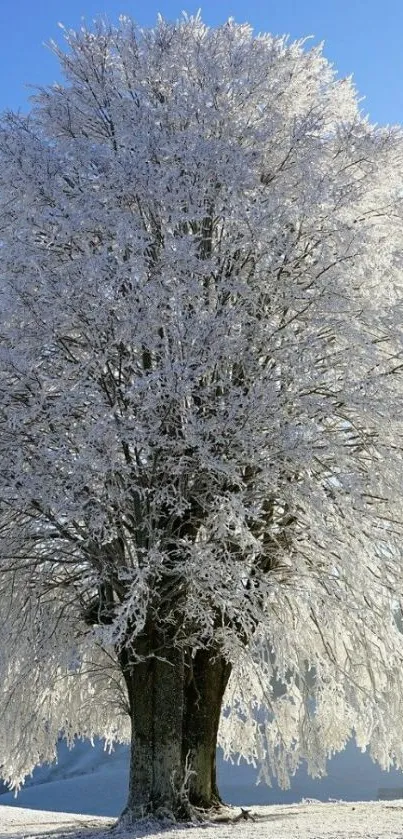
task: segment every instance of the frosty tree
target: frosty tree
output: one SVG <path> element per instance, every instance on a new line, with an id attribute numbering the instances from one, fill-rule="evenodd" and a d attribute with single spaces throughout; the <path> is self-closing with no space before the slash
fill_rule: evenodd
<path id="1" fill-rule="evenodd" d="M 148 812 L 184 818 L 220 803 L 214 770 L 217 735 L 227 755 L 239 753 L 285 784 L 303 758 L 312 774 L 322 774 L 327 757 L 352 735 L 384 766 L 403 765 L 403 645 L 398 620 L 402 583 L 402 368 L 401 289 L 403 144 L 400 130 L 374 127 L 361 115 L 350 79 L 338 80 L 318 49 L 253 32 L 233 22 L 208 30 L 199 18 L 184 18 L 174 25 L 160 19 L 153 30 L 140 30 L 126 17 L 115 28 L 100 22 L 92 31 L 66 32 L 67 52 L 55 45 L 66 80 L 36 94 L 30 116 L 5 114 L 0 137 L 1 268 L 0 391 L 0 610 L 2 626 L 0 724 L 2 775 L 17 786 L 36 763 L 53 758 L 58 734 L 133 740 L 127 820 Z"/>

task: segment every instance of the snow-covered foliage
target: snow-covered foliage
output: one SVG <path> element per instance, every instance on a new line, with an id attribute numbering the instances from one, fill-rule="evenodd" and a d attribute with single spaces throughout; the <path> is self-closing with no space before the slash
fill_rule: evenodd
<path id="1" fill-rule="evenodd" d="M 203 646 L 216 649 L 233 664 L 220 735 L 224 749 L 261 763 L 266 778 L 275 773 L 283 783 L 304 756 L 314 774 L 323 772 L 327 755 L 342 747 L 352 732 L 382 765 L 403 764 L 403 643 L 396 617 L 403 583 L 402 544 L 402 203 L 403 147 L 400 129 L 374 127 L 361 115 L 350 79 L 338 80 L 319 49 L 253 32 L 233 22 L 208 30 L 199 17 L 172 24 L 159 20 L 154 30 L 140 31 L 125 17 L 116 29 L 100 23 L 92 31 L 66 32 L 67 52 L 54 45 L 67 81 L 37 93 L 30 116 L 5 114 L 0 127 L 1 280 L 0 379 L 0 608 L 3 642 L 0 657 L 0 751 L 4 776 L 16 783 L 38 762 L 52 757 L 58 733 L 128 737 L 124 692 L 116 655 L 125 645 L 132 648 L 150 616 L 191 657 Z"/>

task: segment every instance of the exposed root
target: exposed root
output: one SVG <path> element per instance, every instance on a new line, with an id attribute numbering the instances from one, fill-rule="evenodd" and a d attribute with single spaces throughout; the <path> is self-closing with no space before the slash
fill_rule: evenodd
<path id="1" fill-rule="evenodd" d="M 246 820 L 255 822 L 256 820 L 255 815 L 251 812 L 249 808 L 240 808 L 241 812 L 235 815 L 231 812 L 227 813 L 229 808 L 222 807 L 224 812 L 220 812 L 215 816 L 211 820 L 215 823 L 230 823 L 235 824 L 243 820 Z"/>
<path id="2" fill-rule="evenodd" d="M 208 809 L 204 809 L 193 806 L 186 801 L 186 807 L 175 813 L 167 807 L 161 807 L 145 812 L 138 809 L 134 811 L 125 810 L 111 830 L 115 832 L 135 827 L 139 835 L 148 832 L 151 825 L 158 825 L 159 829 L 166 827 L 167 829 L 174 824 L 184 827 L 193 827 L 197 824 L 236 824 L 244 820 L 256 822 L 256 815 L 252 813 L 250 809 L 241 807 L 240 812 L 235 808 L 221 804 Z"/>

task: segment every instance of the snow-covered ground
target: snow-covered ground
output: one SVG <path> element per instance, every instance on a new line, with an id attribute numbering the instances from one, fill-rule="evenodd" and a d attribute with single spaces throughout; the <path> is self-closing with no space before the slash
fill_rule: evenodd
<path id="1" fill-rule="evenodd" d="M 69 836 L 73 839 L 85 830 L 87 836 L 94 830 L 98 831 L 103 828 L 109 828 L 114 820 L 98 817 L 90 817 L 86 815 L 47 811 L 34 810 L 5 806 L 0 806 L 0 839 L 6 837 L 16 839 L 28 839 L 32 836 L 39 836 L 59 835 L 69 831 Z"/>
<path id="2" fill-rule="evenodd" d="M 224 800 L 234 805 L 251 805 L 259 817 L 257 822 L 245 822 L 217 827 L 191 828 L 186 835 L 191 839 L 268 839 L 362 839 L 380 839 L 403 838 L 403 772 L 383 772 L 351 743 L 346 750 L 330 760 L 328 776 L 321 780 L 309 778 L 302 767 L 287 791 L 255 784 L 256 774 L 252 767 L 231 765 L 218 760 L 219 784 Z M 71 752 L 64 743 L 60 744 L 58 764 L 37 768 L 16 799 L 9 791 L 0 796 L 0 839 L 23 839 L 53 835 L 77 839 L 92 836 L 94 831 L 99 839 L 124 807 L 127 791 L 128 747 L 118 746 L 112 755 L 105 753 L 100 742 L 93 749 L 88 742 L 79 742 Z M 318 800 L 343 799 L 342 803 L 321 804 Z M 178 831 L 170 830 L 163 834 L 164 839 L 177 835 Z M 115 839 L 125 839 L 124 835 L 116 832 Z M 141 833 L 131 831 L 130 839 Z"/>
<path id="3" fill-rule="evenodd" d="M 252 810 L 256 821 L 243 821 L 236 824 L 223 824 L 199 827 L 190 827 L 186 832 L 186 839 L 351 839 L 401 839 L 403 830 L 403 800 L 391 802 L 336 803 L 304 802 L 292 805 L 275 805 L 268 807 L 257 807 Z M 112 839 L 108 831 L 113 822 L 109 819 L 91 818 L 87 816 L 45 812 L 5 807 L 0 807 L 0 839 L 24 839 L 54 836 L 67 836 L 71 839 L 88 839 L 92 837 Z M 151 826 L 147 831 L 143 828 L 112 834 L 118 839 L 133 839 L 147 834 L 148 839 L 161 839 L 161 830 Z M 184 829 L 172 827 L 163 832 L 163 839 L 177 839 L 178 835 L 184 836 Z"/>
<path id="4" fill-rule="evenodd" d="M 114 817 L 120 814 L 125 804 L 128 781 L 128 747 L 118 745 L 111 755 L 104 751 L 101 743 L 96 743 L 94 748 L 87 742 L 78 742 L 74 749 L 69 751 L 64 743 L 60 743 L 58 764 L 39 767 L 27 782 L 16 799 L 12 793 L 6 792 L 0 796 L 0 804 L 15 807 Z M 298 802 L 305 797 L 325 801 L 332 799 L 351 801 L 376 800 L 380 798 L 403 798 L 403 772 L 383 772 L 371 760 L 367 754 L 362 754 L 351 742 L 346 749 L 329 761 L 327 777 L 320 779 L 311 779 L 302 766 L 293 779 L 289 790 L 281 790 L 275 783 L 271 789 L 264 784 L 256 785 L 256 770 L 244 764 L 239 766 L 226 763 L 219 756 L 218 765 L 219 786 L 224 801 L 234 805 L 248 804 L 252 805 L 283 804 Z"/>

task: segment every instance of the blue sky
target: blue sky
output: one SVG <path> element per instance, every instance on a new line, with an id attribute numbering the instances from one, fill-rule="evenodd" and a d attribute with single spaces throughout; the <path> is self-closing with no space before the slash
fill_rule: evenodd
<path id="1" fill-rule="evenodd" d="M 193 14 L 201 6 L 203 19 L 212 26 L 232 16 L 239 21 L 249 21 L 257 31 L 269 31 L 279 34 L 288 33 L 293 39 L 312 34 L 315 42 L 325 40 L 325 54 L 334 64 L 341 76 L 353 74 L 360 95 L 365 97 L 362 107 L 375 123 L 403 123 L 403 0 L 210 0 L 191 2 L 187 0 L 79 0 L 0 0 L 0 111 L 7 108 L 27 110 L 27 83 L 48 85 L 58 78 L 58 63 L 43 44 L 51 38 L 60 38 L 59 21 L 75 28 L 80 26 L 83 15 L 88 23 L 98 14 L 107 14 L 112 21 L 121 13 L 131 14 L 141 25 L 152 25 L 159 10 L 166 18 L 176 19 L 184 8 Z"/>

